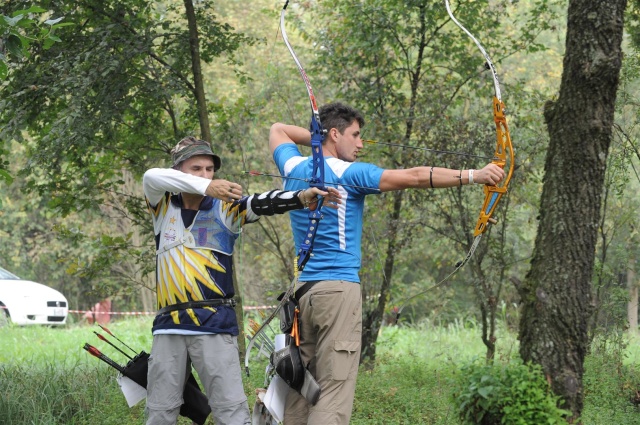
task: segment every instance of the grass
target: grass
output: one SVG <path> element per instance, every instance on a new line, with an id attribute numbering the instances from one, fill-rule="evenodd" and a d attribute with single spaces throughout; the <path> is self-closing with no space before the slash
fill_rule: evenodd
<path id="1" fill-rule="evenodd" d="M 121 363 L 126 363 L 126 358 L 95 335 L 94 330 L 119 344 L 98 327 L 77 324 L 65 328 L 27 327 L 6 327 L 0 329 L 0 415 L 3 424 L 86 425 L 99 423 L 104 425 L 141 424 L 144 420 L 144 402 L 129 409 L 117 384 L 115 370 L 85 352 L 81 347 L 87 342 L 99 348 L 104 354 Z M 356 399 L 351 423 L 356 425 L 395 424 L 459 424 L 456 408 L 451 399 L 451 389 L 455 380 L 460 378 L 460 367 L 485 354 L 477 326 L 472 322 L 457 322 L 445 327 L 426 324 L 414 327 L 387 327 L 380 335 L 375 369 L 369 372 L 362 367 L 358 380 Z M 615 344 L 600 344 L 595 346 L 585 365 L 585 407 L 582 420 L 585 425 L 626 424 L 640 424 L 640 412 L 630 400 L 640 388 L 640 347 L 635 340 L 622 340 Z M 112 333 L 136 350 L 149 351 L 151 346 L 151 318 L 142 317 L 114 322 L 108 326 Z M 251 376 L 245 379 L 245 388 L 251 407 L 255 399 L 254 390 L 263 386 L 265 358 L 251 363 Z M 497 359 L 506 362 L 518 355 L 518 345 L 515 336 L 503 330 L 499 335 Z M 178 424 L 189 424 L 183 417 Z"/>

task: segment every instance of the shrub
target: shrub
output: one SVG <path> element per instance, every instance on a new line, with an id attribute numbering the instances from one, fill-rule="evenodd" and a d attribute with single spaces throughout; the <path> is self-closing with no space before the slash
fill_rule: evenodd
<path id="1" fill-rule="evenodd" d="M 511 363 L 504 365 L 485 365 L 475 361 L 461 369 L 461 377 L 455 386 L 454 401 L 457 407 L 460 418 L 464 424 L 497 425 L 566 424 L 566 417 L 571 413 L 557 407 L 559 398 L 552 393 L 544 377 L 540 366 L 536 365 L 517 363 Z"/>

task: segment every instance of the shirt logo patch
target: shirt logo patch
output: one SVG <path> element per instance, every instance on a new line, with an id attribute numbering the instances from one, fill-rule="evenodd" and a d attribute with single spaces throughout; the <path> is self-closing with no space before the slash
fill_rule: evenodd
<path id="1" fill-rule="evenodd" d="M 198 245 L 201 246 L 206 246 L 207 240 L 207 229 L 205 228 L 199 228 L 198 231 Z"/>
<path id="2" fill-rule="evenodd" d="M 165 241 L 170 242 L 174 242 L 176 239 L 176 233 L 174 229 L 168 229 L 168 231 L 164 233 L 163 237 Z"/>

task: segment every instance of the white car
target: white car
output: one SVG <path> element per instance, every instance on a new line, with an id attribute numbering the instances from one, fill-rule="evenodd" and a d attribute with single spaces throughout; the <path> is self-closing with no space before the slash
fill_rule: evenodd
<path id="1" fill-rule="evenodd" d="M 3 324 L 11 322 L 17 325 L 29 325 L 33 324 L 48 325 L 65 325 L 68 313 L 68 303 L 66 298 L 58 291 L 45 285 L 27 280 L 23 280 L 0 267 L 0 328 Z"/>

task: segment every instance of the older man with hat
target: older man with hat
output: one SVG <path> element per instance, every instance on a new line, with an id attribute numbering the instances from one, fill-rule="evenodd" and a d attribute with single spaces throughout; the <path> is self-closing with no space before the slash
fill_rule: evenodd
<path id="1" fill-rule="evenodd" d="M 314 188 L 296 191 L 275 190 L 243 197 L 241 185 L 226 180 L 214 179 L 214 174 L 221 166 L 221 161 L 207 142 L 193 137 L 185 137 L 171 150 L 173 168 L 153 168 L 144 173 L 143 186 L 147 205 L 152 217 L 156 244 L 156 288 L 158 312 L 153 323 L 153 343 L 149 360 L 146 410 L 148 425 L 172 425 L 176 423 L 183 400 L 183 390 L 193 364 L 203 386 L 216 424 L 243 425 L 251 423 L 246 396 L 243 390 L 237 343 L 238 325 L 234 310 L 233 255 L 234 244 L 244 224 L 257 221 L 261 215 L 281 214 L 290 210 L 315 207 L 319 196 L 326 197 L 325 206 L 336 208 L 340 201 L 338 190 L 330 188 L 327 192 Z"/>

